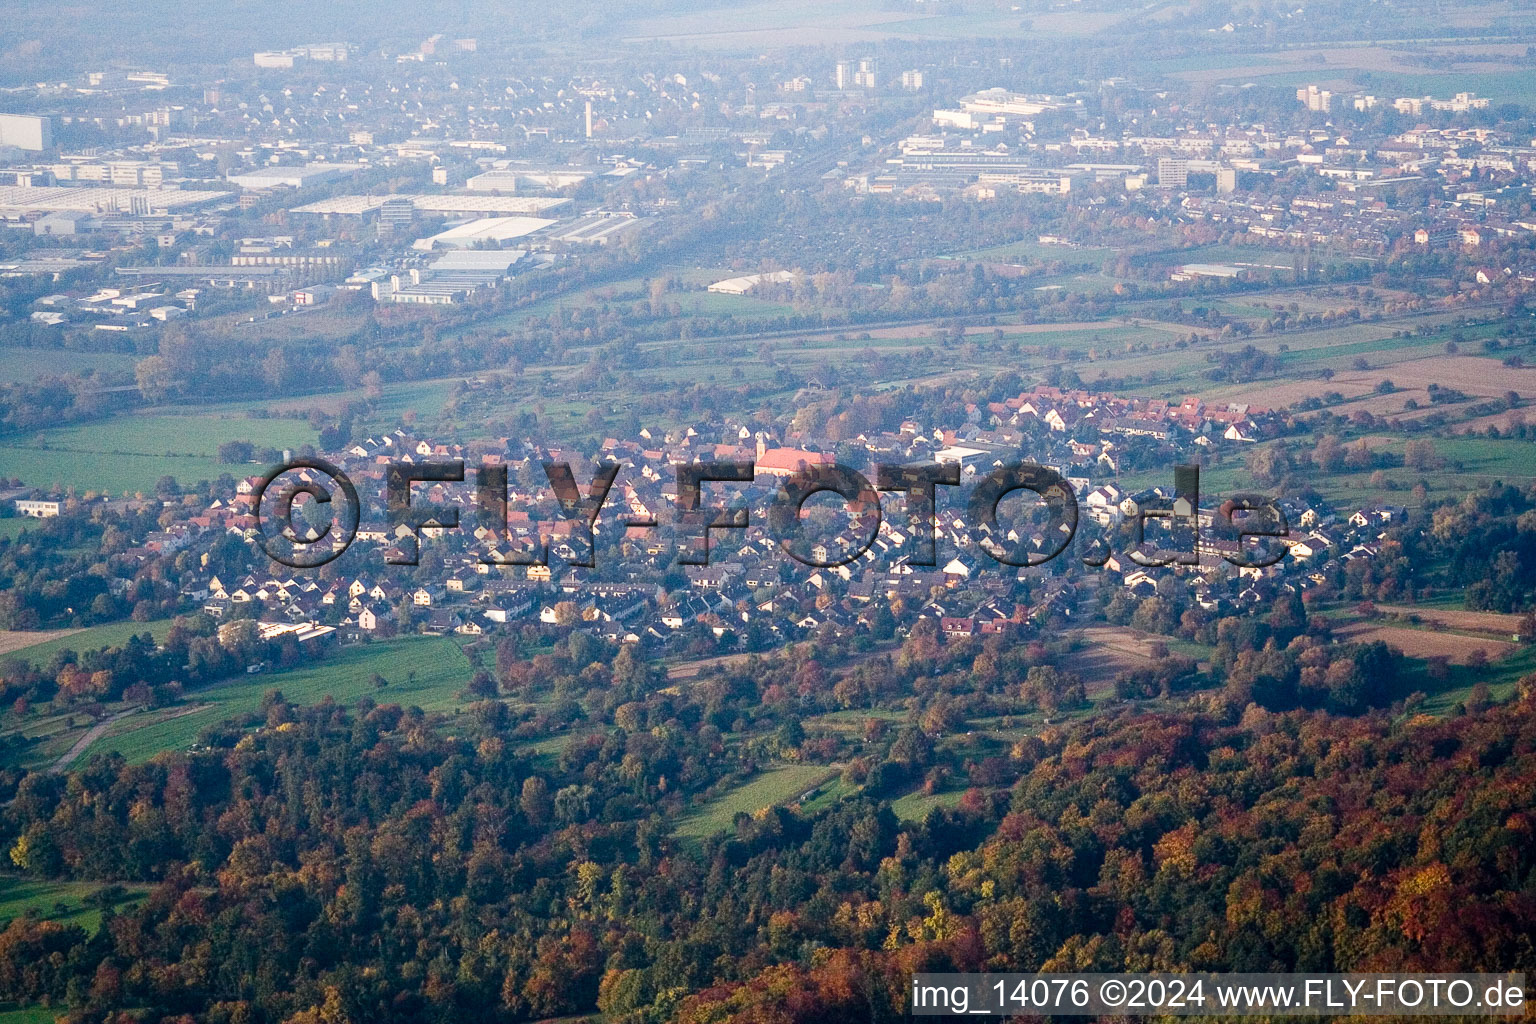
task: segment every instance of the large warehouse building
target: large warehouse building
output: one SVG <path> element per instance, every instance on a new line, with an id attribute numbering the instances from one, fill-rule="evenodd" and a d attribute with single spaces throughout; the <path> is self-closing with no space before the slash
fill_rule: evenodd
<path id="1" fill-rule="evenodd" d="M 29 151 L 42 151 L 51 149 L 53 145 L 51 121 L 48 117 L 16 114 L 0 114 L 0 146 L 8 146 Z"/>

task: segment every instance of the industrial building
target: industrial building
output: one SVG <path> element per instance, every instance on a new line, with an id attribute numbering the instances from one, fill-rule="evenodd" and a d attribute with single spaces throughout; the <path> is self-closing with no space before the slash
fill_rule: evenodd
<path id="1" fill-rule="evenodd" d="M 422 195 L 362 195 L 334 197 L 294 207 L 290 212 L 328 217 L 335 216 L 365 217 L 375 214 L 388 203 L 408 203 L 416 213 L 467 216 L 502 217 L 507 216 L 536 216 L 570 204 L 571 200 L 558 197 L 532 197 L 483 194 Z"/>
<path id="2" fill-rule="evenodd" d="M 489 217 L 474 219 L 449 228 L 433 236 L 416 240 L 413 244 L 413 248 L 429 251 L 436 248 L 453 249 L 457 248 L 468 249 L 487 246 L 498 247 L 504 243 L 536 232 L 555 224 L 555 220 L 533 217 Z"/>
<path id="3" fill-rule="evenodd" d="M 44 151 L 52 148 L 53 143 L 51 118 L 43 116 L 12 114 L 0 114 L 0 147 L 8 146 L 27 151 Z"/>
<path id="4" fill-rule="evenodd" d="M 432 262 L 425 270 L 414 268 L 407 270 L 404 278 L 399 274 L 392 274 L 386 279 L 376 279 L 371 282 L 372 294 L 376 301 L 404 304 L 449 305 L 463 302 L 478 291 L 495 287 L 510 275 L 512 266 L 527 254 L 522 250 L 460 250 L 447 253 Z"/>
<path id="5" fill-rule="evenodd" d="M 709 285 L 707 290 L 711 293 L 737 295 L 744 295 L 762 284 L 783 284 L 792 281 L 794 276 L 792 272 L 787 270 L 781 270 L 722 280 Z"/>
<path id="6" fill-rule="evenodd" d="M 962 188 L 973 183 L 1010 185 L 1023 192 L 1065 195 L 1071 192 L 1074 181 L 1081 173 L 1068 168 L 1039 168 L 1026 159 L 1006 153 L 953 150 L 938 152 L 909 152 L 904 154 L 895 175 L 895 187 L 908 188 L 919 185 L 934 188 Z"/>
<path id="7" fill-rule="evenodd" d="M 362 169 L 361 164 L 325 163 L 310 163 L 297 166 L 276 166 L 228 174 L 227 180 L 243 189 L 256 190 L 280 187 L 298 188 L 328 179 L 353 174 Z"/>
<path id="8" fill-rule="evenodd" d="M 0 214 L 17 213 L 41 213 L 71 211 L 102 214 L 117 213 L 143 216 L 163 214 L 171 210 L 202 205 L 230 197 L 229 193 L 158 188 L 67 187 L 55 186 L 0 186 Z"/>
<path id="9" fill-rule="evenodd" d="M 465 183 L 466 188 L 475 192 L 515 192 L 522 188 L 558 189 L 578 185 L 592 177 L 592 172 L 585 169 L 569 168 L 499 167 L 491 169 L 469 178 Z"/>
<path id="10" fill-rule="evenodd" d="M 48 169 L 56 182 L 72 181 L 101 183 L 124 187 L 158 187 L 180 175 L 180 168 L 174 163 L 155 160 L 120 159 L 104 160 L 85 158 L 67 158 L 62 162 L 48 165 Z"/>
<path id="11" fill-rule="evenodd" d="M 606 245 L 636 230 L 644 222 L 639 218 L 624 212 L 595 211 L 564 225 L 551 229 L 545 233 L 545 237 L 552 241 L 569 244 Z"/>

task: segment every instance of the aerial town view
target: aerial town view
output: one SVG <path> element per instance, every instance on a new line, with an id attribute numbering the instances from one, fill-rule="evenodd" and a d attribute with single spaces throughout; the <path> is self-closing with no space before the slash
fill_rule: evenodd
<path id="1" fill-rule="evenodd" d="M 1536 6 L 1527 0 L 659 0 L 648 3 L 151 3 L 93 8 L 8 0 L 0 24 L 0 1024 L 891 1024 L 923 1017 L 1526 1017 L 1524 972 L 1536 970 Z"/>

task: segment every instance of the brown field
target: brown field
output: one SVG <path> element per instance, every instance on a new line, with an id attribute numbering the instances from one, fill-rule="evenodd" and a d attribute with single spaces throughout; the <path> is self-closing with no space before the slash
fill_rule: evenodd
<path id="1" fill-rule="evenodd" d="M 1481 650 L 1489 661 L 1513 652 L 1516 647 L 1513 643 L 1403 627 L 1380 626 L 1369 623 L 1356 623 L 1336 631 L 1335 637 L 1352 642 L 1372 642 L 1381 640 L 1412 658 L 1423 659 L 1445 657 L 1453 664 L 1468 664 L 1476 650 Z"/>
<path id="2" fill-rule="evenodd" d="M 1360 398 L 1371 393 L 1376 380 L 1367 381 L 1362 374 L 1358 380 L 1339 374 L 1330 381 L 1315 379 L 1288 381 L 1279 380 L 1256 384 L 1235 392 L 1214 392 L 1211 401 L 1217 395 L 1224 401 L 1248 404 L 1270 409 L 1281 409 L 1309 398 L 1319 398 L 1330 392 L 1338 392 L 1348 399 Z"/>
<path id="3" fill-rule="evenodd" d="M 1412 418 L 1434 411 L 1429 405 L 1427 391 L 1401 389 L 1388 395 L 1366 394 L 1357 399 L 1350 400 L 1340 406 L 1336 406 L 1331 410 L 1347 415 L 1359 411 L 1365 411 L 1377 416 L 1387 417 L 1398 416 L 1405 418 Z M 1416 410 L 1407 410 L 1404 405 L 1410 398 L 1418 401 L 1420 408 Z"/>
<path id="4" fill-rule="evenodd" d="M 1033 16 L 1027 19 L 1030 33 L 1038 35 L 1063 36 L 1076 36 L 1089 35 L 1109 29 L 1130 15 L 1131 11 L 1121 12 L 1058 12 Z"/>
<path id="5" fill-rule="evenodd" d="M 80 629 L 60 629 L 44 631 L 0 631 L 0 656 L 80 632 Z"/>
<path id="6" fill-rule="evenodd" d="M 1382 419 L 1406 422 L 1424 418 L 1436 413 L 1443 413 L 1453 417 L 1459 415 L 1463 405 L 1438 406 L 1430 402 L 1427 390 L 1401 388 L 1390 395 L 1377 395 L 1371 394 L 1330 407 L 1328 411 L 1347 416 L 1357 411 L 1366 411 Z M 1484 430 L 1491 425 L 1498 425 L 1501 430 L 1508 425 L 1509 411 L 1449 425 L 1449 429 L 1459 434 L 1474 428 Z M 1418 409 L 1408 409 L 1403 406 L 1410 399 L 1418 400 Z"/>
<path id="7" fill-rule="evenodd" d="M 1502 432 L 1513 428 L 1517 421 L 1529 420 L 1529 415 L 1523 410 L 1511 410 L 1472 418 L 1455 425 L 1451 429 L 1457 433 L 1480 433 L 1496 426 Z"/>
<path id="8" fill-rule="evenodd" d="M 1452 44 L 1416 52 L 1381 46 L 1318 47 L 1288 53 L 1268 54 L 1256 57 L 1253 64 L 1247 67 L 1209 68 L 1181 71 L 1173 76 L 1194 84 L 1302 72 L 1316 74 L 1320 87 L 1333 83 L 1348 88 L 1352 77 L 1340 73 L 1354 71 L 1411 74 L 1431 72 L 1516 73 L 1525 69 L 1519 61 L 1525 54 L 1524 44 Z M 1423 58 L 1445 56 L 1508 57 L 1508 61 L 1456 61 L 1446 67 L 1430 67 Z M 1471 14 L 1464 23 L 1469 26 L 1486 24 L 1488 15 Z"/>
<path id="9" fill-rule="evenodd" d="M 694 679 L 707 669 L 715 666 L 733 667 L 746 661 L 749 655 L 745 654 L 729 654 L 698 660 L 679 663 L 669 667 L 667 677 L 671 682 Z"/>
<path id="10" fill-rule="evenodd" d="M 1071 668 L 1088 683 L 1108 683 L 1119 672 L 1142 668 L 1153 664 L 1152 647 L 1161 638 L 1124 627 L 1104 626 L 1087 628 L 1079 631 L 1089 646 L 1073 656 Z"/>
<path id="11" fill-rule="evenodd" d="M 661 15 L 638 19 L 627 26 L 631 34 L 625 42 L 643 42 L 659 40 L 685 41 L 694 46 L 735 46 L 764 48 L 824 42 L 848 43 L 867 42 L 894 34 L 902 21 L 922 19 L 918 12 L 888 12 L 876 10 L 825 10 L 809 25 L 805 7 L 789 4 L 781 9 L 771 4 L 753 4 L 729 9 L 704 9 L 685 15 Z"/>
<path id="12" fill-rule="evenodd" d="M 1221 397 L 1229 401 L 1256 404 L 1268 408 L 1282 408 L 1311 397 L 1321 397 L 1329 392 L 1337 392 L 1347 399 L 1364 399 L 1358 403 L 1352 402 L 1344 411 L 1365 408 L 1377 415 L 1401 414 L 1408 398 L 1418 399 L 1422 413 L 1406 413 L 1411 415 L 1428 414 L 1428 384 L 1435 383 L 1477 397 L 1497 397 L 1512 389 L 1522 395 L 1536 395 L 1536 368 L 1512 369 L 1486 358 L 1447 355 L 1408 360 L 1366 370 L 1337 372 L 1331 380 L 1316 379 L 1264 382 Z M 1374 389 L 1384 380 L 1390 380 L 1397 389 L 1391 395 L 1375 396 Z"/>
<path id="13" fill-rule="evenodd" d="M 1001 323 L 996 326 L 969 326 L 964 329 L 967 336 L 973 335 L 989 337 L 998 329 L 1009 335 L 1100 330 L 1126 325 L 1125 321 L 1109 320 L 1105 321 L 1031 324 L 1025 325 Z M 808 340 L 831 341 L 840 333 L 854 341 L 859 340 L 866 332 L 873 339 L 907 339 L 933 333 L 948 334 L 947 330 L 942 329 L 934 324 L 913 324 L 900 326 L 876 328 L 865 331 L 854 328 L 845 328 L 805 335 Z M 1157 326 L 1149 321 L 1141 326 Z"/>
<path id="14" fill-rule="evenodd" d="M 1378 605 L 1377 610 L 1386 614 L 1404 616 L 1416 616 L 1424 622 L 1451 629 L 1511 636 L 1519 631 L 1522 616 L 1511 614 L 1450 609 L 1438 609 L 1413 606 Z"/>
<path id="15" fill-rule="evenodd" d="M 1536 394 L 1536 368 L 1509 369 L 1494 359 L 1472 356 L 1438 356 L 1395 363 L 1378 370 L 1366 371 L 1377 379 L 1388 379 L 1401 389 L 1425 389 L 1431 382 L 1481 397 L 1497 397 L 1512 389 L 1522 395 Z"/>

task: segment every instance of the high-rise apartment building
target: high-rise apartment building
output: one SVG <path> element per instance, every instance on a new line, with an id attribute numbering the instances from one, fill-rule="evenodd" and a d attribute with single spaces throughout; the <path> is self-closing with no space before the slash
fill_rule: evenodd
<path id="1" fill-rule="evenodd" d="M 1188 163 L 1186 159 L 1164 157 L 1158 160 L 1158 182 L 1161 187 L 1176 188 L 1183 188 L 1187 186 Z"/>
<path id="2" fill-rule="evenodd" d="M 1315 85 L 1310 85 L 1296 90 L 1296 99 L 1311 111 L 1318 112 L 1330 112 L 1334 94 L 1327 90 L 1321 90 Z"/>

